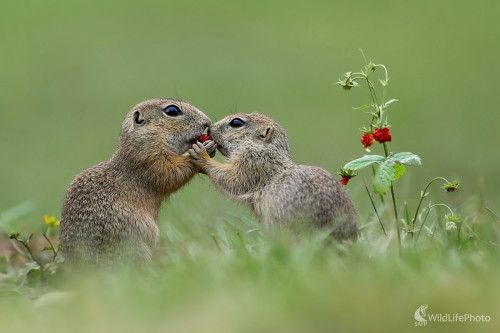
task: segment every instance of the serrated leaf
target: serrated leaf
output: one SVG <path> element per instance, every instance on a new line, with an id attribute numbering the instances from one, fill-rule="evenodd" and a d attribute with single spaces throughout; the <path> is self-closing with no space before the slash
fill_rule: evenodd
<path id="1" fill-rule="evenodd" d="M 358 170 L 370 165 L 374 163 L 379 163 L 385 160 L 386 159 L 382 156 L 378 155 L 366 155 L 362 157 L 352 161 L 348 163 L 344 166 L 344 169 L 351 170 Z"/>
<path id="2" fill-rule="evenodd" d="M 392 99 L 383 104 L 383 107 L 386 107 L 395 102 L 400 101 L 396 99 Z"/>
<path id="3" fill-rule="evenodd" d="M 396 163 L 408 165 L 413 166 L 417 166 L 422 164 L 419 156 L 414 154 L 410 152 L 400 152 L 402 153 L 397 153 L 391 156 L 390 155 L 390 159 L 396 162 Z"/>
<path id="4" fill-rule="evenodd" d="M 377 169 L 375 174 L 374 181 L 374 187 L 377 192 L 381 194 L 385 194 L 389 189 L 391 185 L 391 181 L 394 179 L 395 173 L 395 168 L 396 163 L 393 160 L 389 159 L 381 163 Z"/>
<path id="5" fill-rule="evenodd" d="M 394 167 L 395 171 L 395 174 L 393 180 L 396 180 L 400 178 L 400 176 L 404 174 L 406 170 L 405 166 L 402 164 L 400 164 L 396 163 Z"/>
<path id="6" fill-rule="evenodd" d="M 364 104 L 366 105 L 361 105 L 363 106 L 352 108 L 355 110 L 364 110 L 371 107 L 374 108 L 374 105 L 372 104 Z"/>

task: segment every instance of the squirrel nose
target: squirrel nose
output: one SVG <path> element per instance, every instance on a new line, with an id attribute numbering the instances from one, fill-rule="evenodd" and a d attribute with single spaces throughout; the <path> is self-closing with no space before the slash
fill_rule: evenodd
<path id="1" fill-rule="evenodd" d="M 203 121 L 202 126 L 203 124 L 204 128 L 212 126 L 211 125 L 211 121 L 208 117 L 207 119 Z"/>

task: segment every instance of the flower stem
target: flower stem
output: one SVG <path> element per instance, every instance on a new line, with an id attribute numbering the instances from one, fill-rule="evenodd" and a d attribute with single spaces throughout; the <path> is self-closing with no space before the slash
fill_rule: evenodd
<path id="1" fill-rule="evenodd" d="M 415 241 L 416 243 L 422 230 L 424 226 L 428 216 L 431 210 L 436 207 L 447 207 L 451 214 L 453 214 L 453 212 L 451 208 L 445 204 L 435 204 L 431 206 L 430 206 L 423 221 L 419 231 L 416 237 Z"/>
<path id="2" fill-rule="evenodd" d="M 422 203 L 427 194 L 427 190 L 432 183 L 438 180 L 442 180 L 447 183 L 449 183 L 450 182 L 446 179 L 442 177 L 437 177 L 429 181 L 429 182 L 424 189 L 421 194 L 420 200 L 416 210 L 415 213 L 414 217 L 411 222 L 411 226 L 412 230 L 414 229 L 414 225 L 416 220 Z"/>
<path id="3" fill-rule="evenodd" d="M 55 260 L 57 256 L 57 252 L 52 243 L 45 233 L 43 233 L 43 236 L 49 244 L 53 254 L 53 260 L 51 261 L 55 261 Z"/>
<path id="4" fill-rule="evenodd" d="M 44 280 L 44 266 L 34 255 L 28 243 L 30 241 L 21 240 L 23 239 L 14 238 L 14 240 L 21 244 L 27 251 L 34 262 L 36 262 L 38 265 L 40 269 L 40 275 L 42 280 Z"/>
<path id="5" fill-rule="evenodd" d="M 401 254 L 401 239 L 399 223 L 398 221 L 399 221 L 398 215 L 396 202 L 394 188 L 391 182 L 391 193 L 393 204 L 395 217 L 396 227 L 398 239 L 398 246 L 400 256 Z"/>
<path id="6" fill-rule="evenodd" d="M 400 256 L 402 254 L 401 243 L 401 238 L 400 231 L 398 214 L 396 201 L 395 196 L 394 188 L 392 182 L 391 183 L 391 188 L 390 186 L 391 191 L 391 195 L 392 199 L 394 212 L 395 218 L 396 228 L 398 239 L 398 250 Z M 387 144 L 387 142 L 383 143 L 385 155 L 386 159 L 389 155 L 389 152 Z"/>
<path id="7" fill-rule="evenodd" d="M 363 177 L 363 182 L 365 186 L 366 190 L 372 204 L 373 208 L 375 212 L 379 222 L 382 228 L 384 234 L 387 239 L 387 234 L 384 226 L 381 220 L 374 202 L 369 190 Z"/>

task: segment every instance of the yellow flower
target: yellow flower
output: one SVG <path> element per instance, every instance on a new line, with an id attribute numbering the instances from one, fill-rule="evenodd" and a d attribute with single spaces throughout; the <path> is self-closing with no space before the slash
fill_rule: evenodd
<path id="1" fill-rule="evenodd" d="M 59 226 L 60 222 L 56 217 L 52 216 L 44 215 L 44 222 L 50 227 L 54 227 Z"/>

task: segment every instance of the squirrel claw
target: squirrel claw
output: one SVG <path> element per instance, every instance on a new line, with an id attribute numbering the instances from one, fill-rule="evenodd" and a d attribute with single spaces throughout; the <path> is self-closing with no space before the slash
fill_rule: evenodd
<path id="1" fill-rule="evenodd" d="M 192 145 L 192 148 L 188 150 L 189 155 L 191 155 L 192 159 L 192 163 L 199 168 L 201 173 L 206 173 L 203 171 L 206 164 L 209 159 L 215 155 L 217 145 L 212 141 L 207 141 L 204 143 L 198 142 Z"/>
<path id="2" fill-rule="evenodd" d="M 196 143 L 194 144 L 193 144 L 191 149 L 188 150 L 189 155 L 192 157 L 195 164 L 200 165 L 203 161 L 204 160 L 209 158 L 208 152 L 207 151 L 205 147 L 202 143 Z"/>
<path id="3" fill-rule="evenodd" d="M 205 141 L 203 144 L 207 151 L 210 157 L 212 158 L 215 156 L 216 152 L 217 146 L 214 141 L 210 140 L 209 141 Z"/>

